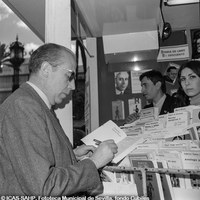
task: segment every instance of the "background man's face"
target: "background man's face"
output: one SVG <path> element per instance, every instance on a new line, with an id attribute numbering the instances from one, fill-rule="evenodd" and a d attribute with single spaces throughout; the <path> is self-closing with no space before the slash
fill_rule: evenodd
<path id="1" fill-rule="evenodd" d="M 129 79 L 129 74 L 126 72 L 121 72 L 119 73 L 118 73 L 115 79 L 116 85 L 116 89 L 120 91 L 123 91 L 127 88 Z"/>
<path id="2" fill-rule="evenodd" d="M 141 91 L 143 95 L 146 99 L 146 100 L 150 100 L 150 101 L 154 99 L 157 96 L 158 90 L 156 86 L 149 78 L 145 77 L 141 80 L 141 85 L 142 89 Z"/>
<path id="3" fill-rule="evenodd" d="M 169 73 L 168 71 L 168 76 L 169 76 L 171 80 L 175 80 L 177 76 L 177 69 L 171 69 Z"/>

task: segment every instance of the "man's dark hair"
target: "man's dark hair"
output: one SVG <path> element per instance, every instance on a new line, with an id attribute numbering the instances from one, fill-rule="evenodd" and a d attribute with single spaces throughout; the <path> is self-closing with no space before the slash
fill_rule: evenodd
<path id="1" fill-rule="evenodd" d="M 178 69 L 176 67 L 172 66 L 170 66 L 167 70 L 167 72 L 169 72 L 173 69 Z"/>
<path id="2" fill-rule="evenodd" d="M 152 81 L 154 85 L 158 82 L 161 82 L 161 89 L 163 93 L 166 93 L 166 87 L 165 80 L 163 76 L 160 71 L 155 70 L 151 70 L 151 71 L 144 72 L 144 73 L 140 75 L 141 76 L 139 78 L 141 82 L 143 78 L 146 77 Z"/>

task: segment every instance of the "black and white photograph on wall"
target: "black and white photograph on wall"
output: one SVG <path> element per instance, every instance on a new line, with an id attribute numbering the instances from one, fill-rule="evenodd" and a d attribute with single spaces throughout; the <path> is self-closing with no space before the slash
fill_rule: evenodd
<path id="1" fill-rule="evenodd" d="M 123 95 L 129 93 L 130 93 L 129 88 L 129 72 L 125 71 L 121 71 L 119 72 L 114 72 L 115 86 L 115 94 L 118 95 Z"/>
<path id="2" fill-rule="evenodd" d="M 149 68 L 148 70 L 132 71 L 131 72 L 131 84 L 132 94 L 142 93 L 141 92 L 142 87 L 141 89 L 141 83 L 139 79 L 140 75 L 145 72 L 150 70 Z"/>
<path id="3" fill-rule="evenodd" d="M 166 82 L 171 84 L 175 84 L 177 76 L 178 70 L 180 66 L 180 65 L 177 64 L 173 62 L 169 62 L 167 66 L 166 70 L 164 74 L 164 77 Z"/>
<path id="4" fill-rule="evenodd" d="M 129 115 L 133 114 L 134 113 L 140 113 L 142 105 L 141 107 L 141 99 L 139 98 L 133 98 L 128 100 L 129 110 Z"/>
<path id="5" fill-rule="evenodd" d="M 191 35 L 192 51 L 192 59 L 199 60 L 200 60 L 200 29 L 195 29 L 191 30 Z"/>
<path id="6" fill-rule="evenodd" d="M 123 120 L 125 119 L 124 106 L 124 101 L 120 100 L 115 100 L 117 101 L 112 101 L 112 120 L 119 121 L 119 120 Z"/>

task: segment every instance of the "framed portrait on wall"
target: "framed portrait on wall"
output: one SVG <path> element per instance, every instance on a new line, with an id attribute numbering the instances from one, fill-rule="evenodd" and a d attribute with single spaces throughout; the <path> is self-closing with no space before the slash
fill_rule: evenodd
<path id="1" fill-rule="evenodd" d="M 121 71 L 117 72 L 114 72 L 115 88 L 115 94 L 118 95 L 123 95 L 131 92 L 129 90 L 130 87 L 129 86 L 129 78 L 130 76 L 128 71 Z"/>
<path id="2" fill-rule="evenodd" d="M 175 84 L 177 76 L 178 70 L 180 67 L 180 65 L 174 62 L 168 62 L 165 73 L 164 72 L 164 77 L 166 82 L 171 84 Z"/>
<path id="3" fill-rule="evenodd" d="M 200 60 L 200 28 L 198 29 L 192 29 L 191 32 L 191 36 L 192 52 L 192 59 L 199 60 Z"/>

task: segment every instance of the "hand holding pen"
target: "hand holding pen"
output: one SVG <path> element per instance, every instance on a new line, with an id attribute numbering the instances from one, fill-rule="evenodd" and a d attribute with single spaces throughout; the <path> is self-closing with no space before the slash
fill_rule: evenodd
<path id="1" fill-rule="evenodd" d="M 94 152 L 91 156 L 90 158 L 95 164 L 97 168 L 98 169 L 105 166 L 107 164 L 114 158 L 114 156 L 117 152 L 118 147 L 114 141 L 115 140 L 110 139 L 110 140 L 101 141 L 94 139 L 94 141 L 98 146 Z"/>
<path id="2" fill-rule="evenodd" d="M 97 146 L 101 144 L 102 142 L 100 140 L 94 139 L 93 140 Z"/>

